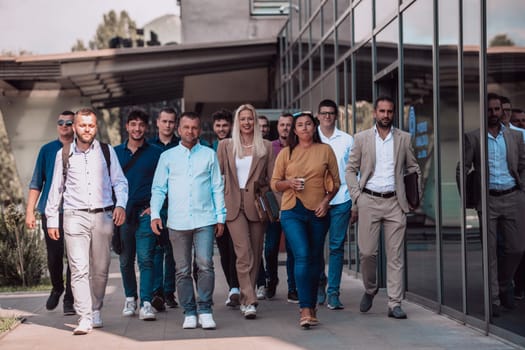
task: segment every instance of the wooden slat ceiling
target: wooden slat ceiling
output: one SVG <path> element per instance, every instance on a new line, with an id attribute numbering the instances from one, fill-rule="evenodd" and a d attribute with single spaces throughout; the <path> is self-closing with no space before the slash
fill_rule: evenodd
<path id="1" fill-rule="evenodd" d="M 166 99 L 182 98 L 184 93 L 183 81 L 185 76 L 211 73 L 215 73 L 272 66 L 277 56 L 277 40 L 251 40 L 253 41 L 234 42 L 199 45 L 177 45 L 158 47 L 119 49 L 79 52 L 60 55 L 26 56 L 12 58 L 0 56 L 0 90 L 11 89 L 17 91 L 31 90 L 37 88 L 37 83 L 54 83 L 64 90 L 76 90 L 82 96 L 89 97 L 96 108 L 106 108 L 139 103 L 154 102 Z"/>

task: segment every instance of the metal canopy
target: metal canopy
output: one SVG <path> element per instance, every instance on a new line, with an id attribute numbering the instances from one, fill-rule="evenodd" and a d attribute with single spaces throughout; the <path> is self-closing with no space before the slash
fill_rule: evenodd
<path id="1" fill-rule="evenodd" d="M 159 47 L 98 50 L 54 55 L 10 57 L 0 57 L 0 93 L 15 93 L 34 90 L 55 88 L 64 91 L 72 91 L 90 99 L 95 108 L 105 108 L 158 101 L 183 97 L 185 76 L 241 70 L 255 68 L 272 67 L 277 55 L 277 43 L 275 39 L 191 45 L 174 45 Z"/>

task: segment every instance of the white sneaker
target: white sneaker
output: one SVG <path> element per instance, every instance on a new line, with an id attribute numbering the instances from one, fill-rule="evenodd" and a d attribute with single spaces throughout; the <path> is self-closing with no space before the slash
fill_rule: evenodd
<path id="1" fill-rule="evenodd" d="M 204 314 L 199 314 L 198 320 L 199 326 L 200 324 L 203 329 L 214 329 L 216 328 L 216 324 L 211 313 L 202 313 Z"/>
<path id="2" fill-rule="evenodd" d="M 255 319 L 256 317 L 256 309 L 255 305 L 247 305 L 245 308 L 244 313 L 243 313 L 245 318 L 248 319 Z"/>
<path id="3" fill-rule="evenodd" d="M 92 327 L 95 328 L 102 328 L 103 326 L 103 322 L 101 316 L 100 310 L 93 310 L 92 315 Z"/>
<path id="4" fill-rule="evenodd" d="M 228 306 L 231 307 L 235 307 L 240 305 L 240 292 L 238 288 L 232 288 L 229 292 L 228 297 L 225 303 L 227 307 Z"/>
<path id="5" fill-rule="evenodd" d="M 156 320 L 156 316 L 150 303 L 150 302 L 145 301 L 139 312 L 139 319 L 149 321 Z"/>
<path id="6" fill-rule="evenodd" d="M 184 322 L 183 325 L 183 329 L 195 329 L 197 326 L 197 316 L 193 315 L 189 315 L 191 316 L 185 316 Z"/>
<path id="7" fill-rule="evenodd" d="M 73 334 L 76 335 L 83 335 L 87 334 L 92 330 L 92 326 L 90 321 L 88 319 L 84 318 L 85 319 L 81 319 L 78 326 L 74 329 Z"/>
<path id="8" fill-rule="evenodd" d="M 258 300 L 262 300 L 265 299 L 266 295 L 266 288 L 263 286 L 261 286 L 257 288 L 256 292 L 256 296 Z"/>
<path id="9" fill-rule="evenodd" d="M 136 301 L 134 297 L 126 297 L 123 310 L 122 313 L 123 316 L 129 317 L 135 315 L 136 309 L 137 309 L 137 305 Z"/>

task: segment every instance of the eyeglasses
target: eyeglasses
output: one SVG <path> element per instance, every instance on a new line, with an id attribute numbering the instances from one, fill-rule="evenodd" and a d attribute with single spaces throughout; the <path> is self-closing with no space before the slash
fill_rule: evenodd
<path id="1" fill-rule="evenodd" d="M 322 116 L 335 116 L 336 114 L 336 112 L 330 112 L 325 111 L 317 113 Z"/>
<path id="2" fill-rule="evenodd" d="M 71 120 L 66 120 L 60 119 L 57 121 L 57 125 L 60 126 L 71 126 L 73 125 L 73 121 Z"/>
<path id="3" fill-rule="evenodd" d="M 313 116 L 312 112 L 308 111 L 300 111 L 302 112 L 297 112 L 293 114 L 293 117 L 296 118 L 303 116 L 308 116 L 312 118 L 313 118 Z"/>

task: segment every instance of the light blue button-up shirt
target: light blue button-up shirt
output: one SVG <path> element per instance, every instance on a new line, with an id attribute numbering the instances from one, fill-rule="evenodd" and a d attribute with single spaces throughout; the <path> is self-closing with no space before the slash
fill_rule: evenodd
<path id="1" fill-rule="evenodd" d="M 497 136 L 493 137 L 489 132 L 488 137 L 488 153 L 489 175 L 489 189 L 498 190 L 506 190 L 516 186 L 516 181 L 509 171 L 507 160 L 507 152 L 505 140 L 503 134 L 505 127 L 502 125 L 501 129 Z"/>
<path id="2" fill-rule="evenodd" d="M 213 149 L 197 144 L 190 149 L 181 144 L 162 153 L 157 166 L 152 184 L 151 215 L 152 220 L 160 218 L 160 213 L 164 200 L 168 196 L 168 212 L 167 227 L 176 230 L 190 230 L 219 223 L 224 223 L 226 218 L 226 210 L 223 191 L 223 183 L 217 156 Z"/>

